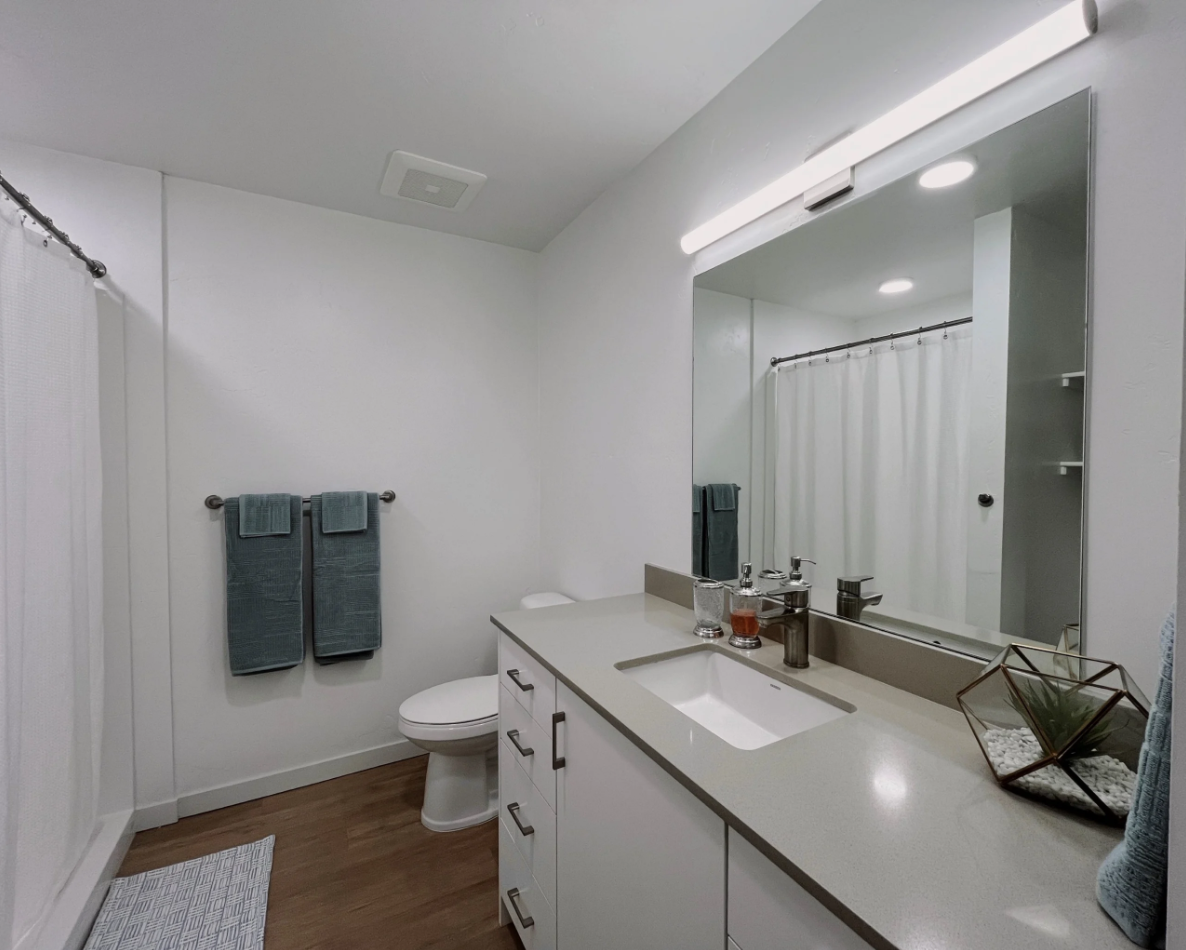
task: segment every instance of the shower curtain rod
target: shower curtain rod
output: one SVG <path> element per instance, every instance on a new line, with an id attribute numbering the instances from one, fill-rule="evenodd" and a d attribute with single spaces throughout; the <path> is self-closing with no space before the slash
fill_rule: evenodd
<path id="1" fill-rule="evenodd" d="M 830 353 L 848 350 L 858 346 L 869 345 L 905 337 L 921 335 L 925 333 L 967 324 L 973 322 L 973 317 L 968 317 L 903 331 L 896 332 L 843 344 L 784 357 L 773 357 L 770 361 L 771 366 L 776 366 L 782 363 Z"/>
<path id="2" fill-rule="evenodd" d="M 92 276 L 97 279 L 107 275 L 107 268 L 102 262 L 91 258 L 85 254 L 79 246 L 70 240 L 69 235 L 55 226 L 51 218 L 47 217 L 34 206 L 27 195 L 18 191 L 13 185 L 0 174 L 0 187 L 20 208 L 26 212 L 57 240 L 69 249 L 74 255 L 85 263 Z"/>

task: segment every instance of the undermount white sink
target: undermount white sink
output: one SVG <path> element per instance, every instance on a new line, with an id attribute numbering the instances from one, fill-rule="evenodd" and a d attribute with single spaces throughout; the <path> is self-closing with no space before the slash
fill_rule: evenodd
<path id="1" fill-rule="evenodd" d="M 854 710 L 777 681 L 722 652 L 706 647 L 687 653 L 619 664 L 617 668 L 676 709 L 739 749 L 752 750 L 842 717 Z"/>

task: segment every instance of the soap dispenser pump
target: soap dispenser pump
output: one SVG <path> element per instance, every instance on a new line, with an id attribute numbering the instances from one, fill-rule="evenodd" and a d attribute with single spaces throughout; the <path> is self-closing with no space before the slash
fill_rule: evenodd
<path id="1" fill-rule="evenodd" d="M 732 646 L 742 649 L 754 649 L 760 647 L 758 612 L 763 599 L 763 593 L 755 588 L 752 577 L 752 564 L 744 563 L 740 585 L 732 589 L 730 599 L 730 620 L 732 632 L 728 642 Z"/>

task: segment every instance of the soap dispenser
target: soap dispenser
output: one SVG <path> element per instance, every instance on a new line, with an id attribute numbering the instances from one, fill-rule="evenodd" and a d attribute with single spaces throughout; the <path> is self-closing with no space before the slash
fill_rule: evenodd
<path id="1" fill-rule="evenodd" d="M 742 649 L 754 649 L 760 647 L 758 612 L 763 599 L 763 593 L 754 586 L 752 575 L 752 564 L 744 563 L 740 586 L 731 589 L 730 602 L 730 620 L 732 632 L 728 642 L 732 646 Z"/>

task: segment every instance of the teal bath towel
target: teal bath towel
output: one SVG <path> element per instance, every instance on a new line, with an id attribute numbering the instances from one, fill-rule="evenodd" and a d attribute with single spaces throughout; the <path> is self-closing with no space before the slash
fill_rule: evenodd
<path id="1" fill-rule="evenodd" d="M 339 520 L 335 525 L 338 530 L 327 530 L 325 496 L 313 496 L 311 506 L 313 557 L 313 650 L 315 659 L 321 662 L 370 657 L 381 644 L 380 561 L 378 498 L 377 493 L 367 493 L 364 526 L 358 530 L 341 530 Z M 355 493 L 333 493 L 347 496 Z"/>
<path id="2" fill-rule="evenodd" d="M 283 495 L 254 497 L 284 498 L 289 530 L 281 533 L 277 530 L 281 523 L 271 503 L 261 507 L 269 510 L 267 517 L 257 516 L 253 529 L 269 528 L 267 533 L 243 534 L 241 520 L 241 498 L 227 498 L 224 509 L 224 531 L 226 539 L 227 601 L 227 631 L 230 668 L 233 676 L 294 667 L 304 660 L 302 572 L 301 496 Z"/>
<path id="3" fill-rule="evenodd" d="M 1123 841 L 1107 857 L 1100 869 L 1097 881 L 1097 896 L 1101 905 L 1135 944 L 1147 948 L 1163 945 L 1167 902 L 1171 719 L 1172 708 L 1173 645 L 1175 634 L 1175 616 L 1172 611 L 1164 623 L 1161 634 L 1161 673 L 1139 760 L 1136 790 Z"/>
<path id="4" fill-rule="evenodd" d="M 738 503 L 740 488 L 734 484 L 719 483 L 707 485 L 704 514 L 705 534 L 704 575 L 715 580 L 729 580 L 739 576 Z"/>
<path id="5" fill-rule="evenodd" d="M 705 546 L 704 523 L 705 490 L 703 486 L 693 484 L 692 489 L 692 573 L 697 576 L 704 576 L 704 550 Z"/>

